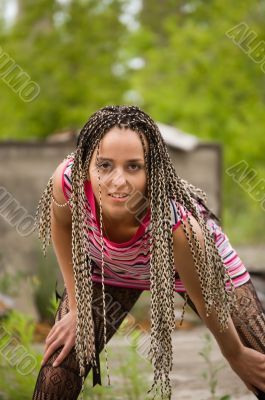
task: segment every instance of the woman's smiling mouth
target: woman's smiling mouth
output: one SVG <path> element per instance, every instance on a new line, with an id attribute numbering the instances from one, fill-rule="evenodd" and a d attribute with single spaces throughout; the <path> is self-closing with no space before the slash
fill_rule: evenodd
<path id="1" fill-rule="evenodd" d="M 114 194 L 109 194 L 109 195 L 113 200 L 123 202 L 129 197 L 129 195 L 125 193 L 112 193 Z"/>

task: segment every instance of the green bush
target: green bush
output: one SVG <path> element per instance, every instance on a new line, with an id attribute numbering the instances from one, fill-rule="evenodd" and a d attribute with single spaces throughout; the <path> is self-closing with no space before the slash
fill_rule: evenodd
<path id="1" fill-rule="evenodd" d="M 35 349 L 32 345 L 33 341 L 33 336 L 35 325 L 33 320 L 27 316 L 17 311 L 11 311 L 1 322 L 0 347 L 0 398 L 11 400 L 27 400 L 31 398 L 38 371 L 39 371 L 42 354 Z"/>
<path id="2" fill-rule="evenodd" d="M 33 295 L 35 305 L 37 309 L 39 315 L 39 319 L 44 322 L 53 323 L 54 315 L 54 308 L 51 310 L 50 305 L 51 298 L 55 298 L 55 286 L 58 279 L 57 275 L 58 271 L 58 267 L 56 259 L 54 255 L 51 251 L 48 251 L 46 256 L 44 259 L 43 255 L 40 255 L 36 273 L 32 278 L 33 290 L 34 294 Z"/>
<path id="3" fill-rule="evenodd" d="M 32 319 L 18 311 L 11 311 L 2 321 L 0 335 L 0 400 L 26 400 L 31 399 L 43 355 L 36 347 L 33 343 L 33 336 L 35 324 Z M 112 387 L 105 386 L 106 379 L 105 368 L 101 368 L 102 382 L 102 386 L 97 385 L 93 388 L 90 381 L 91 373 L 86 380 L 84 392 L 84 398 L 88 400 L 116 400 L 120 399 L 125 400 L 141 400 L 146 397 L 146 394 L 151 385 L 147 381 L 152 372 L 151 364 L 139 355 L 137 351 L 137 345 L 139 337 L 139 331 L 135 330 L 132 334 L 128 335 L 129 344 L 124 348 L 109 350 L 109 360 L 115 364 L 115 368 L 111 368 L 111 378 L 115 378 L 115 383 Z M 100 357 L 102 363 L 104 360 L 104 350 Z M 122 341 L 122 334 L 118 331 L 115 335 L 119 335 Z"/>

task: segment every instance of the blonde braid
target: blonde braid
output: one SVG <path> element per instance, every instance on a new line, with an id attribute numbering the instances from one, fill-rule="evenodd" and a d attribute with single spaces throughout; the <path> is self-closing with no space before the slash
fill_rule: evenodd
<path id="1" fill-rule="evenodd" d="M 100 229 L 101 251 L 101 263 L 102 269 L 101 267 L 102 287 L 102 291 L 103 313 L 103 324 L 104 332 L 103 330 L 104 338 L 104 345 L 105 357 L 107 373 L 108 380 L 108 384 L 110 387 L 110 380 L 108 362 L 107 343 L 106 322 L 106 309 L 105 294 L 104 273 L 104 249 L 103 228 L 102 203 L 101 197 L 101 193 L 100 174 L 98 165 L 99 149 L 99 144 L 97 147 L 96 163 L 97 167 L 97 173 L 99 189 L 99 206 L 100 210 L 99 215 L 100 213 Z"/>
<path id="2" fill-rule="evenodd" d="M 86 260 L 85 238 L 85 222 L 86 218 L 85 211 L 85 199 L 84 186 L 82 183 L 84 179 L 81 161 L 81 152 L 78 148 L 72 168 L 72 200 L 73 204 L 72 211 L 72 228 L 75 233 L 72 237 L 72 250 L 73 266 L 75 281 L 77 309 L 76 350 L 80 365 L 80 373 L 83 377 L 85 373 L 85 364 L 90 360 L 94 366 L 95 360 L 95 341 L 92 333 L 94 326 L 92 316 L 92 295 L 91 262 Z M 88 358 L 92 356 L 91 360 Z"/>
<path id="3" fill-rule="evenodd" d="M 52 197 L 53 177 L 50 177 L 46 187 L 42 195 L 37 207 L 35 215 L 34 226 L 34 230 L 38 229 L 38 237 L 42 242 L 42 250 L 45 257 L 47 253 L 47 248 L 50 243 L 51 235 L 51 215 Z"/>
<path id="4" fill-rule="evenodd" d="M 153 257 L 150 261 L 151 301 L 151 318 L 157 321 L 158 325 L 151 325 L 151 339 L 153 335 L 154 342 L 151 341 L 150 353 L 156 373 L 155 374 L 153 384 L 148 393 L 150 393 L 160 380 L 162 397 L 171 398 L 171 386 L 169 380 L 169 373 L 172 367 L 173 356 L 171 334 L 175 327 L 174 308 L 174 285 L 173 276 L 174 264 L 172 251 L 169 251 L 168 240 L 171 235 L 172 238 L 171 219 L 171 212 L 168 200 L 165 194 L 164 185 L 166 181 L 166 177 L 161 157 L 161 147 L 159 141 L 153 149 L 156 154 L 155 161 L 152 166 L 151 171 L 159 171 L 159 174 L 154 174 L 153 181 L 153 186 L 151 183 L 151 207 L 155 222 L 154 238 L 154 242 L 159 245 L 158 249 L 152 253 L 157 254 L 157 258 Z M 159 205 L 155 200 L 156 196 L 161 200 Z M 156 276 L 158 271 L 163 280 Z M 160 239 L 166 234 L 165 241 Z M 162 288 L 158 281 L 161 280 Z M 156 387 L 155 397 L 158 392 Z"/>

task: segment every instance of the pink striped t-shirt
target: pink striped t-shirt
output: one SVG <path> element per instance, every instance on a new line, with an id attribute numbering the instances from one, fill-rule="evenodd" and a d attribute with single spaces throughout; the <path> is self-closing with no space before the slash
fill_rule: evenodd
<path id="1" fill-rule="evenodd" d="M 150 235 L 150 207 L 141 222 L 134 236 L 128 241 L 120 243 L 113 242 L 104 237 L 104 283 L 109 285 L 146 290 L 150 290 L 150 270 L 149 266 L 150 256 L 148 242 Z M 92 280 L 96 282 L 101 282 L 101 250 L 99 222 L 97 220 L 95 198 L 92 189 L 90 181 L 86 180 L 84 186 L 87 200 L 86 204 L 87 214 L 86 228 L 87 247 L 91 256 L 93 268 L 92 276 Z M 228 238 L 221 228 L 214 220 L 209 218 L 207 221 L 207 228 L 214 234 L 216 246 L 226 268 L 233 281 L 235 287 L 242 285 L 248 281 L 250 277 L 243 263 L 236 252 L 232 247 Z M 170 199 L 172 232 L 174 232 L 187 217 L 187 214 L 182 206 L 174 201 Z M 71 169 L 73 162 L 72 158 L 66 162 L 62 176 L 62 186 L 65 197 L 68 200 L 71 194 Z M 175 286 L 174 290 L 177 292 L 186 292 L 185 288 L 177 272 L 175 275 Z M 201 213 L 205 212 L 205 208 L 201 205 L 196 203 Z M 230 289 L 230 284 L 228 281 L 225 286 Z"/>

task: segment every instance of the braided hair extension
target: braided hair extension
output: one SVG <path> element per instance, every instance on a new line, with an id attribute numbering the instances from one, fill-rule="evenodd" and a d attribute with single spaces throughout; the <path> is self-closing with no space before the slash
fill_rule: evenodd
<path id="1" fill-rule="evenodd" d="M 228 327 L 228 318 L 234 306 L 234 286 L 215 245 L 214 238 L 206 225 L 206 218 L 201 215 L 197 203 L 203 204 L 210 217 L 218 219 L 205 204 L 207 199 L 205 193 L 178 176 L 172 163 L 165 143 L 157 126 L 149 116 L 136 106 L 106 106 L 94 112 L 80 132 L 75 151 L 66 157 L 73 158 L 72 173 L 72 194 L 67 203 L 71 204 L 72 212 L 72 254 L 77 308 L 76 351 L 80 368 L 80 376 L 84 375 L 86 362 L 90 362 L 96 367 L 95 348 L 91 302 L 92 298 L 92 271 L 91 256 L 86 245 L 87 238 L 85 226 L 86 200 L 84 185 L 93 152 L 96 148 L 98 158 L 99 144 L 104 135 L 115 126 L 128 128 L 139 134 L 144 152 L 148 199 L 151 211 L 149 246 L 150 256 L 151 327 L 151 343 L 148 355 L 152 363 L 154 371 L 154 381 L 148 393 L 154 391 L 153 400 L 160 390 L 162 399 L 171 399 L 172 392 L 169 374 L 172 368 L 173 356 L 171 334 L 175 327 L 174 302 L 174 284 L 175 274 L 170 199 L 176 200 L 178 207 L 182 206 L 186 212 L 190 211 L 201 227 L 204 238 L 204 253 L 194 230 L 189 215 L 186 222 L 190 229 L 189 230 L 181 219 L 181 224 L 188 242 L 200 283 L 207 313 L 208 316 L 214 307 L 217 314 L 221 332 Z M 51 232 L 50 208 L 53 200 L 51 176 L 37 207 L 35 225 L 38 229 L 44 255 L 50 242 Z M 100 230 L 102 257 L 102 283 L 104 330 L 104 344 L 107 370 L 105 297 L 104 280 L 104 249 L 100 175 L 98 169 Z M 188 294 L 186 294 L 181 320 L 183 321 Z M 226 290 L 225 284 L 229 280 L 231 291 Z M 147 152 L 144 137 L 148 143 Z"/>

